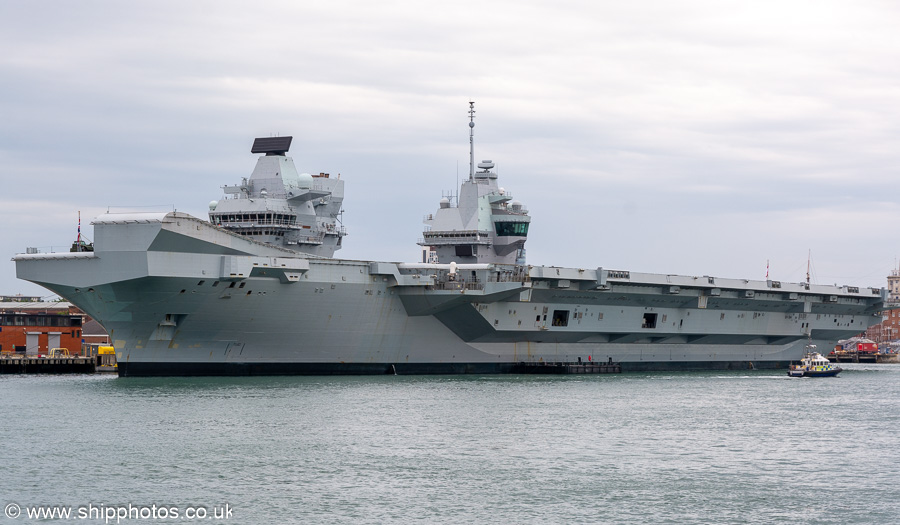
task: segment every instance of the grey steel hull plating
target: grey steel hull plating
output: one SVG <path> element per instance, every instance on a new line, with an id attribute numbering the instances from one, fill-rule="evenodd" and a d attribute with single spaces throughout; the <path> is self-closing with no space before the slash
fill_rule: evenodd
<path id="1" fill-rule="evenodd" d="M 45 286 L 83 309 L 107 328 L 117 353 L 121 375 L 229 375 L 439 373 L 518 373 L 525 363 L 595 361 L 621 363 L 623 371 L 775 368 L 801 358 L 808 333 L 824 348 L 877 322 L 882 298 L 878 290 L 855 291 L 832 287 L 794 292 L 778 283 L 721 280 L 692 285 L 696 278 L 597 270 L 494 267 L 455 277 L 438 267 L 407 267 L 394 263 L 304 258 L 236 236 L 183 214 L 167 214 L 138 222 L 112 218 L 95 222 L 96 251 L 92 254 L 45 254 L 16 256 L 18 276 Z"/>

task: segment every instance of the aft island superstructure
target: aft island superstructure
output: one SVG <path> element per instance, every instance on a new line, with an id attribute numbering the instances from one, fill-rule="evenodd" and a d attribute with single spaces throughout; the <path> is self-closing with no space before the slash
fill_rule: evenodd
<path id="1" fill-rule="evenodd" d="M 878 323 L 885 295 L 881 289 L 648 273 L 600 267 L 568 268 L 525 264 L 525 243 L 531 218 L 524 206 L 498 185 L 493 162 L 474 163 L 474 107 L 470 104 L 470 175 L 460 188 L 458 202 L 442 199 L 436 212 L 427 218 L 421 245 L 433 251 L 437 262 L 407 263 L 332 259 L 345 233 L 339 219 L 344 186 L 338 177 L 300 175 L 287 155 L 290 139 L 256 141 L 253 152 L 264 153 L 250 179 L 224 190 L 229 197 L 210 204 L 210 223 L 179 212 L 100 215 L 94 221 L 94 251 L 87 252 L 16 255 L 17 276 L 53 290 L 105 325 L 116 349 L 121 375 L 377 374 L 390 373 L 515 373 L 543 363 L 618 362 L 623 371 L 680 369 L 783 368 L 800 358 L 809 339 L 829 345 Z"/>

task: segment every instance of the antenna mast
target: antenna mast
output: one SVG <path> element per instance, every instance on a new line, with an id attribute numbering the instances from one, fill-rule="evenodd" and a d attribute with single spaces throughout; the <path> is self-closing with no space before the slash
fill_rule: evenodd
<path id="1" fill-rule="evenodd" d="M 470 107 L 469 112 L 470 120 L 469 124 L 470 130 L 470 179 L 471 181 L 474 177 L 474 117 L 475 119 L 474 101 L 469 101 Z"/>
<path id="2" fill-rule="evenodd" d="M 807 267 L 806 280 L 807 288 L 809 287 L 810 281 L 810 270 L 811 252 L 811 248 L 808 252 L 808 263 Z"/>

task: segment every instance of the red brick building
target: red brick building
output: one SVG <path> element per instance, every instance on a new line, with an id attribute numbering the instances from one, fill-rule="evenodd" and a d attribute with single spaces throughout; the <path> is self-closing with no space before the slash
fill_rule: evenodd
<path id="1" fill-rule="evenodd" d="M 883 319 L 880 324 L 874 325 L 867 329 L 864 336 L 865 337 L 881 344 L 900 339 L 900 308 L 897 308 L 883 311 Z"/>
<path id="2" fill-rule="evenodd" d="M 17 353 L 29 355 L 46 355 L 54 348 L 66 348 L 72 355 L 80 353 L 82 346 L 82 328 L 84 315 L 80 313 L 72 313 L 70 303 L 51 302 L 43 303 L 3 303 L 0 307 L 0 354 Z"/>
<path id="3" fill-rule="evenodd" d="M 889 296 L 885 305 L 887 309 L 883 313 L 883 318 L 882 322 L 867 329 L 865 333 L 861 335 L 878 343 L 880 347 L 886 346 L 886 342 L 900 340 L 900 270 L 892 270 L 890 274 L 887 278 Z"/>

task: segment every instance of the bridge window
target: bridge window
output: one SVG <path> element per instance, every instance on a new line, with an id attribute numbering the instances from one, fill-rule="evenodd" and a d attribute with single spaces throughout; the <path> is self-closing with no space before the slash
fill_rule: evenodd
<path id="1" fill-rule="evenodd" d="M 657 318 L 657 313 L 644 313 L 642 321 L 642 328 L 647 328 L 649 329 L 656 328 Z"/>
<path id="2" fill-rule="evenodd" d="M 496 235 L 501 236 L 527 236 L 529 222 L 495 222 Z"/>

